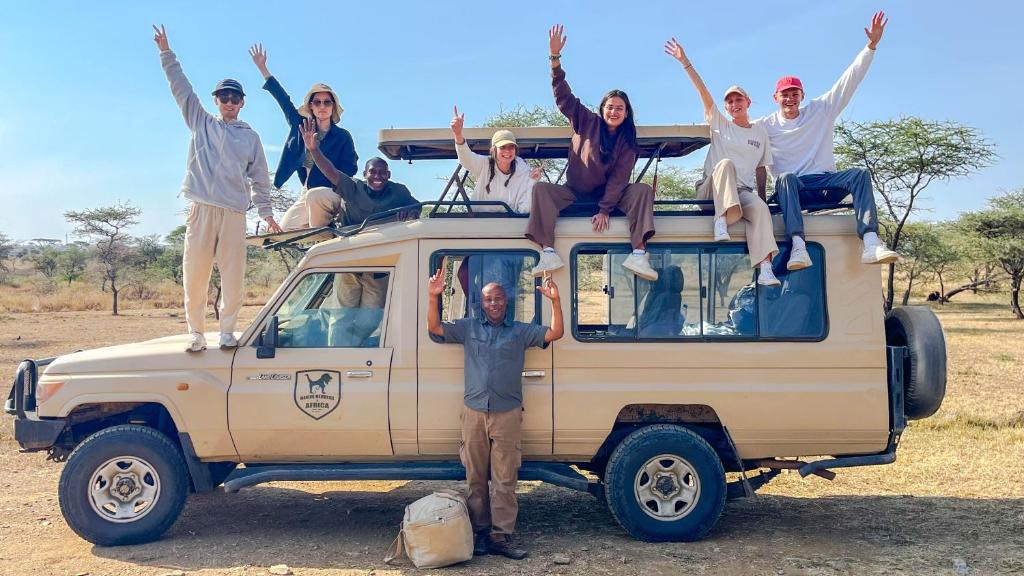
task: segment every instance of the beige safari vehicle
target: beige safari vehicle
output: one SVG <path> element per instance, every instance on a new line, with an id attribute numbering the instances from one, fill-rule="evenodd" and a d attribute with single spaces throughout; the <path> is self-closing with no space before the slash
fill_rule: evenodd
<path id="1" fill-rule="evenodd" d="M 591 232 L 592 206 L 572 206 L 558 223 L 556 247 L 567 266 L 556 272 L 567 335 L 545 349 L 529 349 L 522 375 L 524 406 L 522 479 L 540 480 L 597 496 L 629 535 L 651 541 L 699 539 L 715 526 L 727 498 L 748 496 L 786 468 L 831 479 L 838 468 L 892 463 L 906 420 L 934 414 L 944 396 L 946 355 L 942 328 L 928 308 L 899 308 L 887 317 L 881 312 L 879 267 L 861 265 L 853 215 L 810 213 L 805 220 L 813 267 L 787 274 L 788 243 L 774 262 L 781 287 L 757 286 L 740 225 L 731 228 L 732 242 L 712 243 L 711 207 L 705 202 L 659 202 L 655 237 L 648 248 L 660 279 L 653 283 L 628 275 L 620 264 L 629 252 L 627 222 L 616 216 L 604 235 Z M 26 451 L 46 450 L 55 461 L 66 461 L 59 482 L 59 505 L 70 527 L 88 541 L 105 546 L 155 540 L 175 522 L 190 492 L 235 491 L 269 481 L 379 479 L 457 480 L 465 477 L 458 459 L 464 348 L 433 341 L 426 328 L 427 278 L 443 264 L 449 288 L 441 300 L 443 320 L 479 315 L 478 294 L 485 282 L 501 282 L 510 295 L 509 316 L 524 322 L 550 322 L 550 311 L 529 271 L 539 258 L 537 247 L 523 237 L 527 219 L 502 205 L 468 204 L 464 195 L 465 175 L 456 169 L 440 201 L 423 203 L 421 218 L 407 221 L 385 212 L 351 228 L 326 228 L 251 239 L 262 246 L 304 248 L 304 258 L 240 337 L 238 349 L 186 354 L 184 334 L 21 363 L 7 402 L 17 440 Z M 641 174 L 662 157 L 683 155 L 708 143 L 706 126 L 640 127 Z M 380 150 L 395 160 L 454 159 L 450 131 L 382 130 Z M 564 158 L 569 139 L 567 128 L 516 128 L 523 157 Z M 474 149 L 485 151 L 492 131 L 472 128 L 465 133 Z M 783 237 L 781 218 L 776 218 L 776 235 Z"/>

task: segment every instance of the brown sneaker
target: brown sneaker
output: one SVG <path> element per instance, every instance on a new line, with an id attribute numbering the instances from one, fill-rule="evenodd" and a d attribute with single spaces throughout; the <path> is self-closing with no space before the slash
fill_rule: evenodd
<path id="1" fill-rule="evenodd" d="M 528 557 L 528 552 L 524 549 L 515 546 L 510 535 L 494 535 L 489 539 L 488 552 L 495 555 L 501 555 L 514 560 L 520 560 Z"/>
<path id="2" fill-rule="evenodd" d="M 489 543 L 489 534 L 487 530 L 477 532 L 474 536 L 474 541 L 473 552 L 474 556 L 485 555 L 488 553 Z"/>

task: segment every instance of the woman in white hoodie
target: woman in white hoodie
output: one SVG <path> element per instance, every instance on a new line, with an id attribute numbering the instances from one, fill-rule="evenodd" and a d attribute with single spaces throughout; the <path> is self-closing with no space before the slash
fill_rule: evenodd
<path id="1" fill-rule="evenodd" d="M 473 201 L 503 201 L 514 211 L 523 214 L 529 213 L 533 186 L 540 174 L 540 169 L 530 170 L 529 165 L 517 155 L 518 149 L 514 134 L 509 130 L 497 130 L 492 137 L 490 154 L 486 156 L 478 154 L 472 151 L 463 136 L 464 117 L 455 106 L 454 116 L 450 124 L 456 145 L 456 150 L 460 164 L 472 175 L 474 186 L 469 198 Z M 487 212 L 504 211 L 501 206 L 472 207 L 476 212 Z"/>

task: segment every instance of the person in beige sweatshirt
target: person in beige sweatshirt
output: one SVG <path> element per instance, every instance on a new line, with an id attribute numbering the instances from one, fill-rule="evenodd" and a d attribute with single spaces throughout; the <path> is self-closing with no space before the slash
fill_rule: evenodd
<path id="1" fill-rule="evenodd" d="M 186 174 L 181 191 L 190 202 L 186 225 L 183 260 L 183 278 L 186 321 L 191 336 L 185 350 L 198 353 L 207 347 L 204 331 L 209 282 L 215 262 L 221 275 L 220 331 L 219 347 L 234 348 L 238 343 L 234 331 L 242 302 L 246 257 L 245 241 L 246 225 L 245 215 L 252 202 L 272 232 L 282 231 L 273 216 L 268 168 L 260 138 L 250 126 L 238 119 L 245 95 L 240 82 L 224 78 L 212 91 L 220 116 L 214 116 L 205 110 L 172 51 L 164 27 L 155 27 L 154 41 L 159 49 L 161 62 L 175 99 L 181 109 L 185 122 L 191 133 Z"/>

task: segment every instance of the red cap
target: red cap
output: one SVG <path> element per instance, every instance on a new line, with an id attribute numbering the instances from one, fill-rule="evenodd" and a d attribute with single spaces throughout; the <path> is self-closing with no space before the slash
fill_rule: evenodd
<path id="1" fill-rule="evenodd" d="M 784 76 L 778 80 L 775 91 L 777 93 L 789 88 L 798 88 L 803 92 L 803 86 L 801 81 L 796 76 Z"/>

